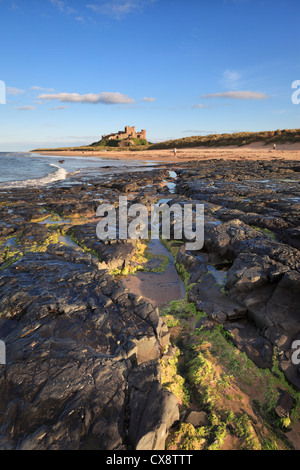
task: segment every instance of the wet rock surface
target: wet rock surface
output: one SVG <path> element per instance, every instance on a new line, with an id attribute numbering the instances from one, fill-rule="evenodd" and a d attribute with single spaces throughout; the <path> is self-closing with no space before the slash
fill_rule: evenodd
<path id="1" fill-rule="evenodd" d="M 131 241 L 103 242 L 96 238 L 97 208 L 102 201 L 117 205 L 120 195 L 127 195 L 131 203 L 138 202 L 148 205 L 160 199 L 181 203 L 203 203 L 205 207 L 205 244 L 199 252 L 179 249 L 176 262 L 188 272 L 188 300 L 195 303 L 198 310 L 206 312 L 207 318 L 200 322 L 203 328 L 221 323 L 238 348 L 249 356 L 258 367 L 270 368 L 275 347 L 279 354 L 279 366 L 291 384 L 300 391 L 300 377 L 297 365 L 292 364 L 292 342 L 300 338 L 300 258 L 299 253 L 300 163 L 277 160 L 267 162 L 207 160 L 165 165 L 154 170 L 119 174 L 91 175 L 40 188 L 0 190 L 0 337 L 7 347 L 7 365 L 0 367 L 1 398 L 0 405 L 0 449 L 162 449 L 169 429 L 178 418 L 178 408 L 175 396 L 161 387 L 159 360 L 169 341 L 169 332 L 158 311 L 150 302 L 129 291 L 108 270 L 127 267 L 136 253 L 136 245 Z M 278 415 L 291 406 L 284 396 L 278 407 Z"/>
<path id="2" fill-rule="evenodd" d="M 125 292 L 106 272 L 98 269 L 96 261 L 68 247 L 63 249 L 53 245 L 43 254 L 27 254 L 22 260 L 3 271 L 1 276 L 0 325 L 1 336 L 6 344 L 8 361 L 6 367 L 1 369 L 0 381 L 1 385 L 1 448 L 36 449 L 71 449 L 82 448 L 119 449 L 135 446 L 150 433 L 151 448 L 164 445 L 162 441 L 157 442 L 155 437 L 159 430 L 155 419 L 150 426 L 145 410 L 151 405 L 162 411 L 166 408 L 170 409 L 172 416 L 176 417 L 177 406 L 172 399 L 172 395 L 161 389 L 157 359 L 168 340 L 168 333 L 157 313 L 149 303 Z M 139 433 L 132 438 L 127 435 L 126 416 L 130 417 L 135 406 L 139 406 Z M 133 376 L 139 375 L 139 397 L 133 393 Z M 161 425 L 166 431 L 173 421 L 168 412 Z M 146 361 L 152 364 L 151 379 L 147 367 L 142 365 Z"/>
<path id="3" fill-rule="evenodd" d="M 162 449 L 170 427 L 178 417 L 178 405 L 175 396 L 161 387 L 159 358 L 169 342 L 169 332 L 157 309 L 148 301 L 127 291 L 108 271 L 116 267 L 124 267 L 135 252 L 135 245 L 129 241 L 102 242 L 96 238 L 95 210 L 103 199 L 114 204 L 119 194 L 118 190 L 106 190 L 107 179 L 79 184 L 62 183 L 58 186 L 33 189 L 31 193 L 19 189 L 1 192 L 0 301 L 0 336 L 6 345 L 7 365 L 0 367 L 1 400 L 0 409 L 0 449 Z M 161 177 L 153 174 L 150 182 Z"/>
<path id="4" fill-rule="evenodd" d="M 203 203 L 205 207 L 205 239 L 203 249 L 199 252 L 185 253 L 183 248 L 177 257 L 185 266 L 190 275 L 190 283 L 189 297 L 200 309 L 205 310 L 211 320 L 223 324 L 230 333 L 235 344 L 243 351 L 260 367 L 271 367 L 274 348 L 279 352 L 279 366 L 293 386 L 300 390 L 300 377 L 297 366 L 291 362 L 292 344 L 299 337 L 300 329 L 300 259 L 298 233 L 300 218 L 300 193 L 299 178 L 300 162 L 275 161 L 269 162 L 222 162 L 218 161 L 199 164 L 191 164 L 189 169 L 176 170 L 178 174 L 177 191 L 195 203 Z"/>

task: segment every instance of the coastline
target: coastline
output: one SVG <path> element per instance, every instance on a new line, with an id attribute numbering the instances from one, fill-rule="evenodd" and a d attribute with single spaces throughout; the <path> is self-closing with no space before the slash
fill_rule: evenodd
<path id="1" fill-rule="evenodd" d="M 110 159 L 138 160 L 155 161 L 162 160 L 168 163 L 192 160 L 205 160 L 214 158 L 218 159 L 235 160 L 258 160 L 262 159 L 269 160 L 275 159 L 294 160 L 300 159 L 300 144 L 278 144 L 275 151 L 271 146 L 265 146 L 260 143 L 255 143 L 248 146 L 240 147 L 219 147 L 209 148 L 201 147 L 177 149 L 177 157 L 174 158 L 172 149 L 134 151 L 77 151 L 55 151 L 55 148 L 51 151 L 33 151 L 30 153 L 37 153 L 41 155 L 48 156 L 53 155 L 69 157 L 75 156 L 90 157 L 98 157 Z"/>
<path id="2" fill-rule="evenodd" d="M 280 152 L 263 152 L 270 163 L 262 158 L 260 151 L 246 150 L 253 160 L 239 159 L 240 151 L 230 151 L 227 159 L 218 148 L 218 160 L 192 159 L 188 149 L 186 159 L 159 158 L 163 163 L 147 170 L 141 164 L 137 171 L 98 171 L 88 175 L 75 175 L 67 181 L 41 187 L 5 189 L 0 195 L 0 212 L 4 223 L 0 230 L 1 298 L 0 337 L 6 345 L 8 362 L 1 384 L 12 392 L 4 398 L 5 414 L 0 439 L 2 447 L 38 450 L 92 448 L 105 450 L 156 449 L 156 435 L 159 448 L 171 450 L 176 435 L 184 436 L 189 429 L 195 434 L 199 426 L 205 433 L 196 447 L 207 450 L 216 439 L 214 421 L 217 415 L 223 435 L 217 444 L 220 450 L 234 450 L 247 446 L 254 450 L 272 447 L 283 449 L 299 449 L 300 380 L 297 365 L 292 362 L 292 340 L 300 335 L 298 318 L 300 273 L 299 250 L 300 161 L 299 152 L 283 152 L 294 157 L 295 162 L 284 160 Z M 129 239 L 106 243 L 97 238 L 95 211 L 100 203 L 115 204 L 120 196 L 128 196 L 130 203 L 151 204 L 161 200 L 184 204 L 192 202 L 205 205 L 205 244 L 199 252 L 187 252 L 181 240 L 166 240 L 162 247 L 159 242 L 147 245 Z M 267 416 L 257 416 L 257 403 L 276 417 L 271 426 Z M 238 436 L 231 430 L 241 423 L 241 415 L 247 426 Z M 199 384 L 198 377 L 207 373 L 207 363 L 213 379 Z M 262 433 L 251 427 L 251 418 L 257 420 Z M 34 423 L 28 429 L 28 417 L 34 408 Z M 213 405 L 201 401 L 206 396 L 214 398 Z M 230 422 L 224 414 L 224 405 L 230 413 Z M 83 412 L 86 417 L 85 428 L 81 428 Z M 204 154 L 213 158 L 213 150 Z M 45 409 L 52 422 L 45 419 Z M 17 404 L 20 414 L 13 413 Z"/>

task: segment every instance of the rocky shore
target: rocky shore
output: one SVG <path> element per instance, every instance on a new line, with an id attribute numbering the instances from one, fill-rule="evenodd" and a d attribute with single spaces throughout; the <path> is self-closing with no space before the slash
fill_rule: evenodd
<path id="1" fill-rule="evenodd" d="M 0 338 L 6 345 L 7 364 L 0 366 L 0 449 L 98 449 L 103 450 L 164 449 L 171 429 L 182 421 L 181 403 L 162 379 L 162 364 L 174 345 L 170 329 L 153 301 L 124 287 L 124 278 L 142 264 L 152 272 L 159 271 L 151 259 L 142 261 L 138 243 L 134 241 L 101 242 L 96 236 L 96 209 L 102 201 L 117 204 L 120 195 L 127 195 L 130 201 L 148 205 L 162 199 L 181 204 L 202 203 L 205 207 L 205 241 L 203 250 L 187 252 L 184 244 L 173 241 L 166 244 L 174 256 L 175 265 L 185 284 L 187 300 L 201 316 L 193 327 L 194 331 L 210 331 L 221 326 L 237 350 L 245 353 L 258 369 L 272 369 L 276 355 L 279 370 L 297 394 L 300 389 L 299 366 L 292 363 L 293 342 L 300 339 L 300 223 L 300 161 L 273 160 L 261 161 L 211 159 L 162 164 L 153 170 L 114 173 L 109 167 L 101 174 L 77 177 L 41 188 L 0 190 Z M 295 402 L 287 392 L 284 404 L 280 403 L 282 416 L 289 417 Z M 298 429 L 293 435 L 292 446 L 300 448 Z"/>
<path id="2" fill-rule="evenodd" d="M 274 346 L 280 351 L 280 366 L 288 379 L 299 391 L 300 378 L 297 366 L 291 363 L 292 343 L 299 338 L 300 259 L 299 255 L 300 241 L 299 218 L 300 210 L 299 163 L 277 162 L 262 163 L 258 162 L 229 164 L 224 162 L 216 162 L 213 167 L 208 163 L 198 167 L 195 175 L 190 169 L 179 171 L 180 177 L 178 192 L 205 205 L 205 241 L 204 248 L 199 254 L 187 253 L 183 250 L 178 255 L 180 260 L 191 274 L 189 281 L 192 285 L 188 295 L 189 299 L 205 311 L 211 320 L 224 324 L 240 349 L 244 350 L 259 367 L 271 367 Z"/>

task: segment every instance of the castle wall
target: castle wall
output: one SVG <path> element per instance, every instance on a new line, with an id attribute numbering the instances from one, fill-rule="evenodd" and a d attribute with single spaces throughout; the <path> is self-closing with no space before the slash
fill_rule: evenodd
<path id="1" fill-rule="evenodd" d="M 146 130 L 142 130 L 141 132 L 137 133 L 136 134 L 135 127 L 135 126 L 129 127 L 131 126 L 126 126 L 124 131 L 119 131 L 118 133 L 106 135 L 102 135 L 102 139 L 114 140 L 112 139 L 120 140 L 124 140 L 130 138 L 137 138 L 146 139 Z"/>
<path id="2" fill-rule="evenodd" d="M 142 139 L 146 139 L 146 130 L 143 130 L 139 133 L 137 133 L 137 138 Z"/>

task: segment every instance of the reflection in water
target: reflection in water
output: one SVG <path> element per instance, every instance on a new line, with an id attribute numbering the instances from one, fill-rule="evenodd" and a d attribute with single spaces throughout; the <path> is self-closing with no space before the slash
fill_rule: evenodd
<path id="1" fill-rule="evenodd" d="M 174 300 L 179 300 L 185 298 L 185 286 L 177 273 L 173 259 L 167 249 L 161 244 L 160 240 L 150 240 L 148 247 L 152 255 L 163 255 L 169 257 L 170 262 L 163 273 L 144 272 L 139 271 L 134 275 L 130 275 L 122 278 L 123 285 L 135 294 L 140 295 L 147 299 L 156 307 L 160 308 L 161 306 Z"/>

